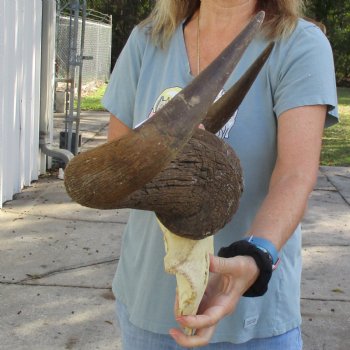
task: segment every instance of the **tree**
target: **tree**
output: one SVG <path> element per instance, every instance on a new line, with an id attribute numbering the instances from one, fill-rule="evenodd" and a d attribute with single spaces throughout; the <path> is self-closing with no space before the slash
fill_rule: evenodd
<path id="1" fill-rule="evenodd" d="M 106 13 L 112 16 L 113 19 L 112 36 L 113 43 L 112 48 L 112 68 L 116 60 L 126 42 L 127 39 L 135 25 L 145 18 L 149 13 L 153 4 L 153 0 L 88 0 L 87 3 L 88 7 L 100 12 Z"/>
<path id="2" fill-rule="evenodd" d="M 307 15 L 324 24 L 327 29 L 327 35 L 331 43 L 333 49 L 335 61 L 337 80 L 338 84 L 349 84 L 350 72 L 350 53 L 349 49 L 350 45 L 350 0 L 308 0 Z"/>

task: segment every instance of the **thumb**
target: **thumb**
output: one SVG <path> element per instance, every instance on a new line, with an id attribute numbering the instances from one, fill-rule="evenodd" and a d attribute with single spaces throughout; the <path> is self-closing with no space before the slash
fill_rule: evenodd
<path id="1" fill-rule="evenodd" d="M 228 274 L 232 272 L 233 268 L 232 264 L 232 260 L 230 259 L 225 258 L 212 255 L 210 257 L 210 272 L 222 274 Z"/>

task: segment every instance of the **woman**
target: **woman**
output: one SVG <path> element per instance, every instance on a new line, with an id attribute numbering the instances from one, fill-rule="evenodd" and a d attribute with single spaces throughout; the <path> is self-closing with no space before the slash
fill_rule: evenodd
<path id="1" fill-rule="evenodd" d="M 251 290 L 261 276 L 261 269 L 251 255 L 244 253 L 233 256 L 229 253 L 211 257 L 211 280 L 197 316 L 185 316 L 175 319 L 180 326 L 198 329 L 195 335 L 187 336 L 177 329 L 174 318 L 172 301 L 175 297 L 175 282 L 173 277 L 165 274 L 163 266 L 164 249 L 162 235 L 153 212 L 132 211 L 123 238 L 122 255 L 113 284 L 121 330 L 124 350 L 175 349 L 201 346 L 205 349 L 273 349 L 294 350 L 302 348 L 300 329 L 301 319 L 300 312 L 301 238 L 300 223 L 310 194 L 317 178 L 322 133 L 325 123 L 336 122 L 336 92 L 332 54 L 328 41 L 318 27 L 301 19 L 302 0 L 181 0 L 158 0 L 150 17 L 133 31 L 116 65 L 103 103 L 111 113 L 109 139 L 117 138 L 150 116 L 216 58 L 219 54 L 238 34 L 258 10 L 267 12 L 262 32 L 249 46 L 238 66 L 224 86 L 225 91 L 235 82 L 272 39 L 277 41 L 270 57 L 241 105 L 220 135 L 234 148 L 240 158 L 244 173 L 245 189 L 238 211 L 231 222 L 215 236 L 215 251 L 236 241 L 240 247 L 244 238 L 252 237 L 248 245 L 271 256 L 274 264 L 279 256 L 280 262 L 268 283 L 268 290 L 259 294 Z"/>

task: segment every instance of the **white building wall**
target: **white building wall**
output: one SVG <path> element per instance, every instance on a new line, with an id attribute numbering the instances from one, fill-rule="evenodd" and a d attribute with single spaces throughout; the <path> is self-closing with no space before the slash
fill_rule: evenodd
<path id="1" fill-rule="evenodd" d="M 38 178 L 39 168 L 39 129 L 40 95 L 41 33 L 42 0 L 0 0 L 0 209 L 5 201 L 12 199 L 13 195 Z"/>

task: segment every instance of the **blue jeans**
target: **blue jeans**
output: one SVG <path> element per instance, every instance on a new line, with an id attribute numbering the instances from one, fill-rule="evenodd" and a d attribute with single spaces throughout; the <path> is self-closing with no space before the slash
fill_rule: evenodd
<path id="1" fill-rule="evenodd" d="M 121 332 L 123 350 L 186 350 L 177 344 L 170 335 L 153 333 L 139 328 L 130 323 L 127 311 L 125 305 L 117 300 L 116 306 L 117 310 L 117 315 Z M 226 342 L 209 344 L 207 346 L 196 348 L 196 350 L 301 350 L 302 346 L 301 329 L 298 327 L 280 335 L 267 338 L 254 339 L 242 344 L 234 344 Z"/>

